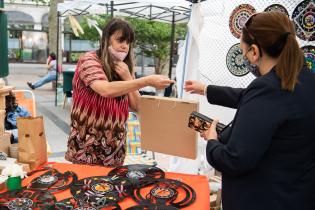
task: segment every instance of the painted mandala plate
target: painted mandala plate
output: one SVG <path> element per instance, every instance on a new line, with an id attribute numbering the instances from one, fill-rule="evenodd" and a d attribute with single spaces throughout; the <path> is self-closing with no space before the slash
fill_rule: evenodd
<path id="1" fill-rule="evenodd" d="M 268 12 L 275 11 L 280 12 L 288 16 L 289 18 L 289 14 L 286 8 L 283 6 L 279 4 L 273 4 L 269 6 L 263 11 Z"/>
<path id="2" fill-rule="evenodd" d="M 295 24 L 296 34 L 299 38 L 305 41 L 314 41 L 315 39 L 315 1 L 313 0 L 306 0 L 297 5 L 292 14 L 292 19 Z"/>
<path id="3" fill-rule="evenodd" d="M 315 46 L 309 45 L 302 47 L 302 49 L 304 52 L 307 67 L 314 73 L 315 73 Z"/>
<path id="4" fill-rule="evenodd" d="M 248 4 L 241 4 L 233 10 L 230 16 L 229 22 L 229 26 L 230 30 L 234 37 L 239 38 L 240 38 L 242 31 L 242 29 L 249 17 L 255 13 L 256 13 L 256 11 L 254 7 Z"/>
<path id="5" fill-rule="evenodd" d="M 249 72 L 245 65 L 244 65 L 242 52 L 239 43 L 233 45 L 229 50 L 226 57 L 226 64 L 229 71 L 235 76 L 244 76 L 249 73 Z"/>

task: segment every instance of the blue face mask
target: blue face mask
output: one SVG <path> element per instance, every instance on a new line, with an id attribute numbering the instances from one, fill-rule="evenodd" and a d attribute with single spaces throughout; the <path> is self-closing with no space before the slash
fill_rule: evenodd
<path id="1" fill-rule="evenodd" d="M 250 72 L 256 77 L 260 77 L 261 75 L 259 71 L 259 69 L 258 65 L 254 64 L 251 64 L 249 60 L 246 58 L 246 54 L 252 49 L 249 49 L 245 54 L 243 57 L 243 62 L 246 67 L 249 71 Z"/>

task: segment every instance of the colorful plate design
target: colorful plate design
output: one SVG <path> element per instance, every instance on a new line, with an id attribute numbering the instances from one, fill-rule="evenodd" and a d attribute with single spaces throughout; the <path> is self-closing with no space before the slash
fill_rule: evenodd
<path id="1" fill-rule="evenodd" d="M 283 6 L 279 4 L 273 4 L 269 6 L 263 11 L 268 12 L 275 11 L 280 12 L 288 16 L 289 18 L 289 14 L 286 8 Z"/>
<path id="2" fill-rule="evenodd" d="M 305 41 L 314 41 L 315 39 L 315 1 L 313 0 L 305 0 L 300 3 L 294 10 L 292 14 L 292 19 L 295 24 L 296 31 L 296 35 L 301 39 Z"/>
<path id="3" fill-rule="evenodd" d="M 306 63 L 307 67 L 314 73 L 315 73 L 315 46 L 309 45 L 302 47 L 302 49 L 304 52 Z"/>
<path id="4" fill-rule="evenodd" d="M 229 49 L 229 50 L 226 57 L 226 64 L 229 71 L 235 76 L 244 76 L 249 73 L 249 72 L 245 65 L 244 66 L 243 58 L 242 49 L 241 51 L 240 44 L 238 43 L 234 45 Z"/>
<path id="5" fill-rule="evenodd" d="M 249 17 L 255 13 L 256 13 L 256 11 L 254 7 L 248 4 L 242 4 L 238 6 L 232 11 L 229 21 L 229 26 L 230 30 L 234 37 L 239 38 L 240 38 L 242 31 L 242 29 Z"/>

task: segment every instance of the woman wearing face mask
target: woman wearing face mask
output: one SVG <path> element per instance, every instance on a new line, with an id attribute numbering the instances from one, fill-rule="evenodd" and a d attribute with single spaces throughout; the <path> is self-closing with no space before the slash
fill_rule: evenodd
<path id="1" fill-rule="evenodd" d="M 215 86 L 206 86 L 194 81 L 187 81 L 185 90 L 195 93 L 203 94 L 204 88 L 209 102 L 215 104 L 236 108 L 237 110 L 233 123 L 230 127 L 224 130 L 219 139 L 215 129 L 217 121 L 203 135 L 207 142 L 207 160 L 214 168 L 222 172 L 223 210 L 263 210 L 267 209 L 284 210 L 292 209 L 311 210 L 315 209 L 314 197 L 315 193 L 315 133 L 314 129 L 315 111 L 315 75 L 304 66 L 304 58 L 295 36 L 294 24 L 284 14 L 276 12 L 254 14 L 248 21 L 242 31 L 241 44 L 245 62 L 257 77 L 246 89 L 239 89 Z"/>
<path id="2" fill-rule="evenodd" d="M 133 52 L 134 36 L 134 32 L 130 25 L 126 21 L 119 19 L 112 19 L 106 26 L 103 31 L 99 49 L 95 52 L 89 52 L 83 55 L 78 62 L 73 81 L 73 104 L 71 112 L 71 129 L 68 141 L 68 149 L 65 155 L 66 159 L 74 163 L 110 166 L 119 166 L 123 164 L 125 156 L 126 146 L 126 133 L 125 124 L 128 117 L 129 107 L 136 112 L 139 108 L 140 95 L 137 89 L 147 86 L 152 86 L 158 89 L 164 88 L 175 82 L 162 75 L 152 75 L 137 79 L 134 78 L 134 56 Z"/>

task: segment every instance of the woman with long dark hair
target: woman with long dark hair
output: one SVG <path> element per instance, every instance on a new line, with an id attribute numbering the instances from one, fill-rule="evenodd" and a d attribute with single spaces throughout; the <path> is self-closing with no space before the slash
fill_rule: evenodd
<path id="1" fill-rule="evenodd" d="M 144 77 L 135 80 L 134 73 L 134 59 L 133 48 L 135 37 L 133 29 L 128 22 L 115 18 L 108 23 L 104 29 L 100 43 L 100 48 L 95 52 L 89 52 L 83 55 L 78 62 L 73 80 L 73 104 L 71 114 L 71 129 L 68 141 L 68 149 L 66 153 L 66 159 L 75 163 L 110 166 L 119 166 L 123 164 L 125 158 L 126 146 L 126 133 L 125 124 L 128 117 L 129 108 L 136 111 L 139 109 L 139 104 L 140 96 L 138 89 L 147 86 L 152 86 L 158 89 L 164 88 L 175 82 L 162 75 L 152 75 Z"/>
<path id="2" fill-rule="evenodd" d="M 201 135 L 207 140 L 207 160 L 215 169 L 222 172 L 222 198 L 224 210 L 264 210 L 268 209 L 281 210 L 295 209 L 304 210 L 315 210 L 314 198 L 315 194 L 315 132 L 314 128 L 315 114 L 315 75 L 304 64 L 304 56 L 296 39 L 294 24 L 287 16 L 279 12 L 255 13 L 247 22 L 243 28 L 240 46 L 243 52 L 244 62 L 248 68 L 256 77 L 246 89 L 242 89 L 210 85 L 206 86 L 196 81 L 186 81 L 186 91 L 206 95 L 210 103 L 238 109 L 231 124 L 218 136 L 216 130 L 217 120 L 212 124 L 209 130 Z"/>

